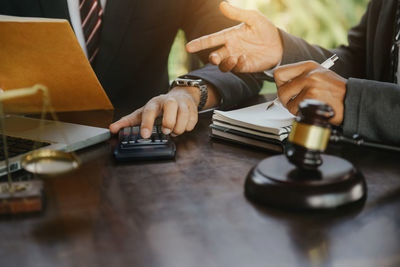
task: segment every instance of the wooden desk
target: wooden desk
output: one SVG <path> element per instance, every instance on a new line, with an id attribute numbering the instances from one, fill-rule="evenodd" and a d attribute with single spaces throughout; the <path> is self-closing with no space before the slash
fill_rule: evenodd
<path id="1" fill-rule="evenodd" d="M 201 116 L 199 123 L 194 131 L 176 138 L 177 156 L 175 161 L 120 164 L 113 161 L 111 154 L 111 141 L 81 151 L 79 155 L 84 163 L 75 173 L 46 181 L 47 207 L 43 214 L 24 218 L 1 218 L 0 223 L 0 266 L 86 266 L 143 266 L 188 267 L 325 266 L 400 266 L 400 153 L 337 145 L 329 147 L 329 151 L 353 162 L 365 175 L 368 186 L 368 197 L 364 206 L 345 209 L 324 213 L 291 213 L 257 206 L 248 201 L 243 194 L 243 185 L 247 172 L 262 159 L 273 154 L 226 143 L 213 142 L 208 136 L 209 113 Z"/>

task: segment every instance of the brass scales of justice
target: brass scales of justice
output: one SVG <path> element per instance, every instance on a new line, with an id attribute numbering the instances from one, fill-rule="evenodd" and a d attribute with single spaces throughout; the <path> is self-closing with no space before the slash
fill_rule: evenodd
<path id="1" fill-rule="evenodd" d="M 51 105 L 47 86 L 37 84 L 32 87 L 26 88 L 15 89 L 4 91 L 0 89 L 0 128 L 3 147 L 2 148 L 7 172 L 7 182 L 0 182 L 0 214 L 9 214 L 30 213 L 43 211 L 44 205 L 44 184 L 41 178 L 53 177 L 70 172 L 79 167 L 80 163 L 75 153 L 43 148 L 38 148 L 38 141 L 34 141 L 32 151 L 23 155 L 20 163 L 22 168 L 26 171 L 34 175 L 34 179 L 27 181 L 13 181 L 10 165 L 7 141 L 7 126 L 5 122 L 5 115 L 3 109 L 3 101 L 23 97 L 30 96 L 41 93 L 43 97 L 42 109 L 39 124 L 39 133 L 43 132 L 45 115 L 48 111 L 55 122 L 59 122 L 58 118 Z M 68 140 L 64 133 L 63 137 L 67 144 Z"/>

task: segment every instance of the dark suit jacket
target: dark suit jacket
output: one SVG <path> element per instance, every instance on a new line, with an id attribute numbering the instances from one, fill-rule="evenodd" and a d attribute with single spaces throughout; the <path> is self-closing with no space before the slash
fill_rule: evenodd
<path id="1" fill-rule="evenodd" d="M 391 143 L 400 144 L 400 87 L 392 82 L 390 63 L 390 52 L 394 27 L 397 0 L 372 0 L 369 4 L 367 10 L 360 23 L 349 31 L 348 38 L 349 44 L 330 51 L 317 46 L 313 46 L 298 38 L 281 31 L 284 47 L 284 56 L 282 64 L 311 59 L 321 63 L 334 52 L 340 57 L 332 69 L 344 77 L 348 78 L 343 127 L 344 134 L 350 136 L 356 133 L 367 139 Z"/>
<path id="2" fill-rule="evenodd" d="M 218 8 L 220 0 L 108 0 L 105 11 L 100 48 L 94 68 L 99 79 L 115 107 L 133 110 L 143 105 L 152 97 L 166 92 L 169 86 L 167 67 L 170 49 L 179 28 L 183 29 L 188 40 L 231 26 L 235 23 L 223 17 Z M 191 74 L 203 78 L 216 86 L 223 98 L 223 108 L 229 107 L 253 95 L 257 94 L 261 84 L 250 75 L 241 75 L 241 78 L 230 73 L 221 73 L 216 67 L 208 66 Z M 70 19 L 66 0 L 0 0 L 0 14 L 9 15 L 60 18 Z M 204 53 L 202 58 L 206 61 L 208 56 Z"/>

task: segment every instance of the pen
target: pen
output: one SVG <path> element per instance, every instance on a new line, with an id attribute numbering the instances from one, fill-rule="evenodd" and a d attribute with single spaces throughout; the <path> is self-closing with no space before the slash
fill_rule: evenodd
<path id="1" fill-rule="evenodd" d="M 333 55 L 322 63 L 321 64 L 322 67 L 327 69 L 331 68 L 338 59 L 339 59 L 337 55 L 335 54 Z M 282 104 L 277 96 L 267 107 L 267 110 L 274 105 L 282 105 Z"/>
<path id="2" fill-rule="evenodd" d="M 322 63 L 321 62 L 321 66 L 327 69 L 331 68 L 338 59 L 339 59 L 337 55 L 335 54 L 329 58 Z"/>

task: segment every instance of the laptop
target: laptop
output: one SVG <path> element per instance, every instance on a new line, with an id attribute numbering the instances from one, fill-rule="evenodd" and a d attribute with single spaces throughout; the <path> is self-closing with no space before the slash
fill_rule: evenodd
<path id="1" fill-rule="evenodd" d="M 110 133 L 108 129 L 82 125 L 57 121 L 45 120 L 41 122 L 41 120 L 17 115 L 5 115 L 5 125 L 9 157 L 9 168 L 11 173 L 21 169 L 21 160 L 27 153 L 32 152 L 35 144 L 37 149 L 45 149 L 59 150 L 69 152 L 78 150 L 106 140 L 110 138 Z M 0 156 L 0 176 L 7 174 L 6 164 L 3 149 L 4 151 L 3 137 L 0 136 L 1 147 Z"/>

